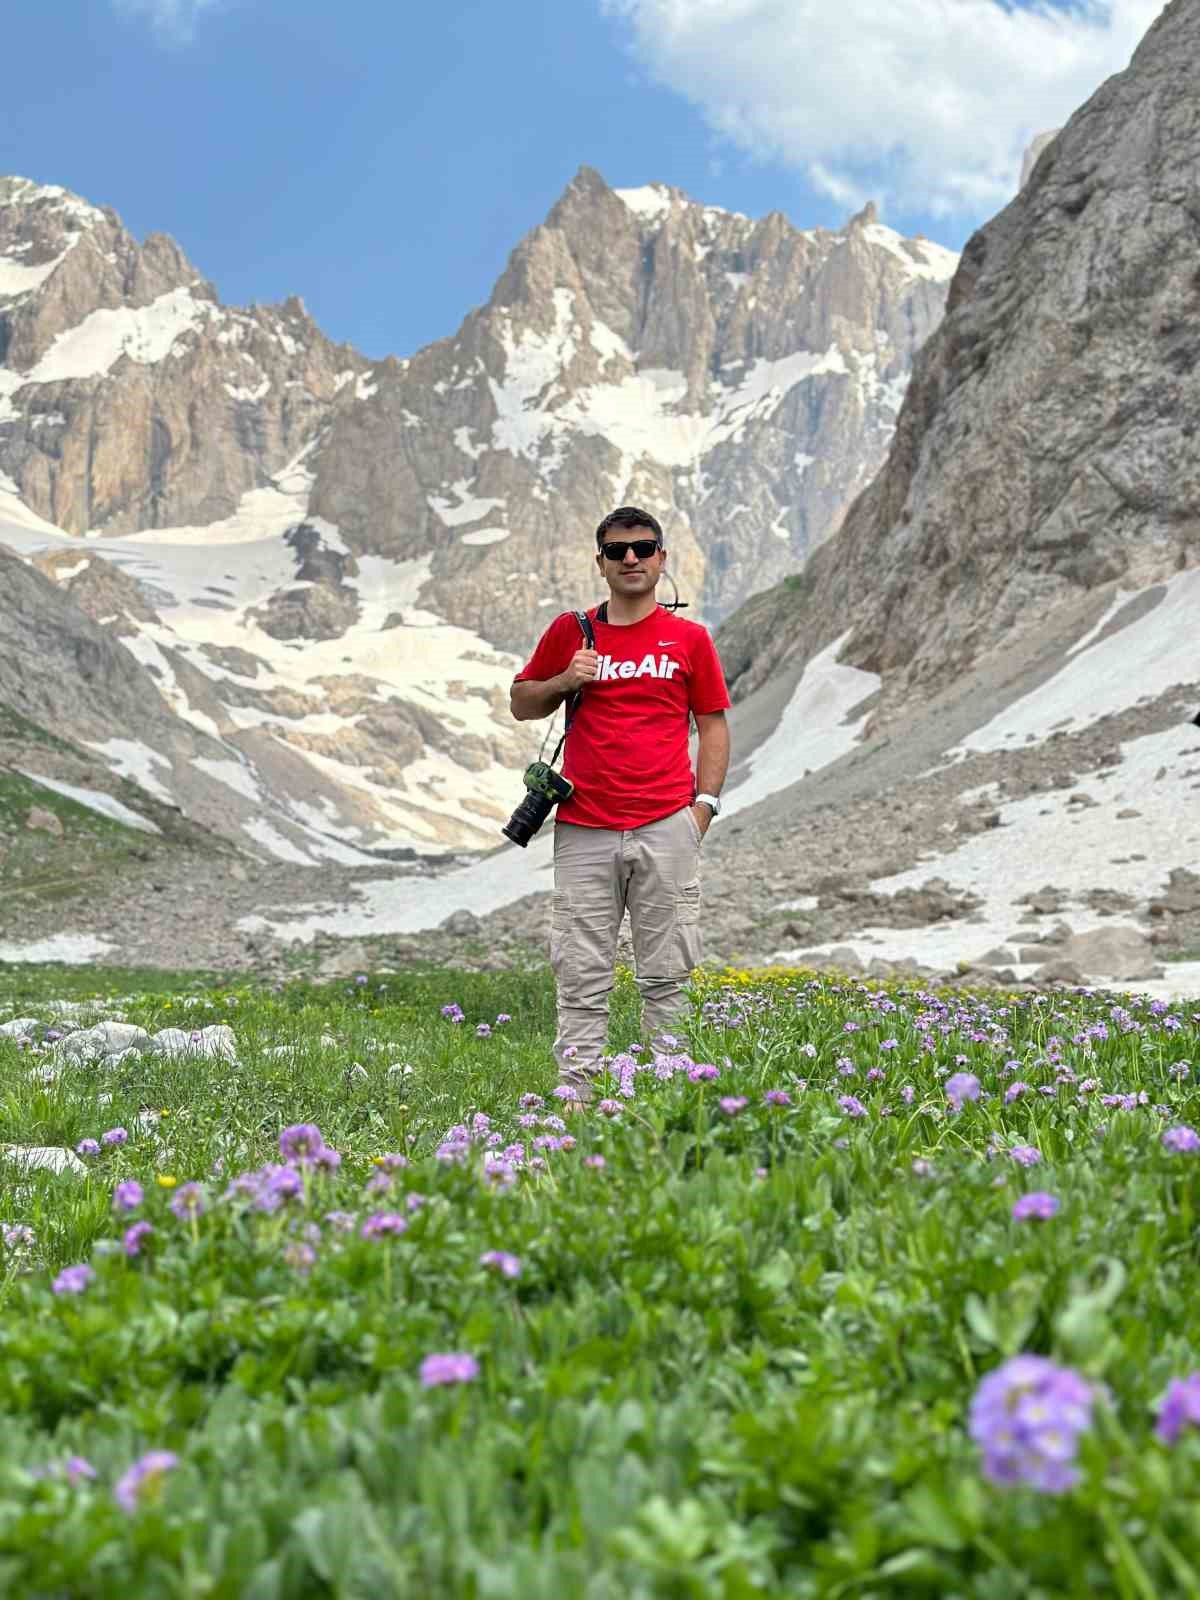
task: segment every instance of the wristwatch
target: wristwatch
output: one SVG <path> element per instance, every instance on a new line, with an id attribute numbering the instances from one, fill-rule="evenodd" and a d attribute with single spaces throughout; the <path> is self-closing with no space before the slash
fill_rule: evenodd
<path id="1" fill-rule="evenodd" d="M 710 793 L 698 793 L 695 797 L 695 804 L 703 803 L 708 806 L 714 818 L 720 814 L 721 808 L 721 802 L 719 797 Z"/>

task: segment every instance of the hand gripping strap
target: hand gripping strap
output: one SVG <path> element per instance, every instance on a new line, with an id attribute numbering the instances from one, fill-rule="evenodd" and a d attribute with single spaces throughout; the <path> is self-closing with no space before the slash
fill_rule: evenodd
<path id="1" fill-rule="evenodd" d="M 567 700 L 565 721 L 562 735 L 551 758 L 550 765 L 555 766 L 561 752 L 568 732 L 582 699 L 582 690 L 576 690 Z M 575 611 L 573 614 L 579 626 L 587 648 L 595 649 L 595 635 L 591 620 L 585 611 Z M 602 606 L 596 616 L 606 621 L 606 615 L 601 618 L 601 613 L 606 613 L 606 606 Z"/>

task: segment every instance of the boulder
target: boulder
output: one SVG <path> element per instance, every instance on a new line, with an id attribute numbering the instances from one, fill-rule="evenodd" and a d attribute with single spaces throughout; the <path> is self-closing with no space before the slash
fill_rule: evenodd
<path id="1" fill-rule="evenodd" d="M 1057 959 L 1074 964 L 1090 975 L 1129 981 L 1151 978 L 1155 966 L 1148 937 L 1138 928 L 1128 924 L 1119 924 L 1075 935 L 1058 948 Z"/>
<path id="2" fill-rule="evenodd" d="M 1043 964 L 1032 976 L 1033 982 L 1040 986 L 1061 985 L 1079 987 L 1086 985 L 1084 975 L 1077 965 L 1060 957 Z"/>
<path id="3" fill-rule="evenodd" d="M 30 830 L 46 832 L 57 838 L 62 838 L 65 830 L 62 821 L 55 813 L 39 806 L 32 806 L 25 819 L 25 827 Z"/>
<path id="4" fill-rule="evenodd" d="M 1017 958 L 1010 949 L 1003 947 L 995 947 L 976 958 L 973 964 L 977 966 L 992 967 L 1006 967 L 1011 965 Z"/>
<path id="5" fill-rule="evenodd" d="M 5 1038 L 25 1040 L 34 1037 L 41 1025 L 39 1019 L 33 1018 L 15 1018 L 0 1025 L 0 1038 Z"/>
<path id="6" fill-rule="evenodd" d="M 70 1150 L 63 1147 L 25 1147 L 14 1145 L 0 1145 L 0 1158 L 18 1166 L 25 1174 L 37 1170 L 47 1170 L 56 1174 L 67 1172 L 74 1174 L 86 1173 L 85 1164 Z"/>
<path id="7" fill-rule="evenodd" d="M 121 1055 L 125 1052 L 150 1047 L 151 1037 L 147 1030 L 133 1024 L 107 1020 L 68 1034 L 56 1046 L 55 1053 L 67 1059 L 92 1062 Z"/>
<path id="8" fill-rule="evenodd" d="M 190 1031 L 177 1028 L 164 1029 L 153 1035 L 149 1045 L 154 1053 L 172 1059 L 203 1056 L 222 1058 L 237 1064 L 236 1037 L 228 1025 L 214 1024 L 199 1030 Z"/>

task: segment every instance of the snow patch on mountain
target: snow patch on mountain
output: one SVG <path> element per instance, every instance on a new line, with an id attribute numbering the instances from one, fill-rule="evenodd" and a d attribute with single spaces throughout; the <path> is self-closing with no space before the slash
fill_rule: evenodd
<path id="1" fill-rule="evenodd" d="M 25 377 L 24 384 L 47 383 L 104 376 L 122 356 L 146 366 L 166 358 L 179 336 L 193 330 L 216 310 L 209 301 L 195 299 L 189 289 L 175 289 L 142 308 L 103 309 L 92 312 L 76 326 L 59 335 L 45 355 Z"/>
<path id="2" fill-rule="evenodd" d="M 134 830 L 154 834 L 162 833 L 155 823 L 105 792 L 75 785 L 21 768 L 22 774 L 34 782 L 95 812 Z"/>
<path id="3" fill-rule="evenodd" d="M 661 184 L 651 184 L 633 188 L 618 188 L 613 191 L 620 200 L 642 220 L 654 220 L 669 212 L 671 204 L 670 188 Z"/>
<path id="4" fill-rule="evenodd" d="M 908 240 L 884 224 L 876 222 L 867 224 L 863 229 L 864 236 L 900 261 L 911 276 L 924 278 L 937 282 L 949 282 L 957 269 L 959 258 L 957 254 L 923 237 Z"/>
<path id="5" fill-rule="evenodd" d="M 853 630 L 849 630 L 809 661 L 774 731 L 752 754 L 746 774 L 723 802 L 723 815 L 738 812 L 839 758 L 854 746 L 861 734 L 865 716 L 849 723 L 847 714 L 878 690 L 881 680 L 876 676 L 837 661 Z"/>
<path id="6" fill-rule="evenodd" d="M 1192 568 L 1133 597 L 1119 595 L 1093 632 L 1077 645 L 1063 668 L 1037 689 L 1011 705 L 961 743 L 959 752 L 1000 750 L 1045 737 L 1056 727 L 1070 725 L 1074 732 L 1101 717 L 1155 697 L 1176 686 L 1200 681 L 1200 639 L 1195 622 L 1200 613 L 1200 568 Z M 1137 620 L 1099 640 L 1096 636 L 1131 599 L 1149 599 L 1161 591 L 1162 599 Z"/>

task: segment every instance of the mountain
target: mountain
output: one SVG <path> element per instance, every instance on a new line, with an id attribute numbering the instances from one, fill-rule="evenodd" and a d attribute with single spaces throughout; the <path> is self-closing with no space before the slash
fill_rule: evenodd
<path id="1" fill-rule="evenodd" d="M 803 564 L 883 458 L 915 352 L 938 322 L 956 257 L 926 240 L 904 240 L 867 209 L 839 231 L 797 230 L 778 212 L 758 221 L 697 204 L 663 185 L 617 191 L 583 168 L 541 226 L 517 246 L 487 305 L 468 315 L 458 332 L 405 360 L 373 361 L 325 339 L 298 301 L 246 310 L 225 307 L 170 238 L 131 239 L 116 216 L 58 188 L 0 179 L 0 541 L 36 563 L 78 610 L 144 668 L 145 715 L 115 712 L 105 741 L 84 718 L 59 655 L 46 657 L 43 688 L 65 735 L 107 750 L 115 771 L 153 781 L 184 810 L 250 847 L 298 864 L 363 861 L 363 849 L 434 851 L 492 845 L 535 735 L 508 718 L 506 689 L 517 661 L 554 611 L 595 598 L 590 529 L 612 504 L 641 499 L 662 516 L 682 594 L 709 621 Z M 147 732 L 162 715 L 174 718 L 171 740 Z"/>
<path id="2" fill-rule="evenodd" d="M 896 721 L 985 662 L 1018 659 L 1028 639 L 1073 610 L 1081 616 L 1097 592 L 1143 591 L 1200 562 L 1200 492 L 1192 421 L 1200 391 L 1196 242 L 1198 213 L 1190 171 L 1200 152 L 1186 52 L 1200 44 L 1200 7 L 1176 0 L 1150 29 L 1128 71 L 1108 80 L 1044 150 L 1016 199 L 969 240 L 950 292 L 945 320 L 918 356 L 885 466 L 797 580 L 756 597 L 720 631 L 739 694 L 767 681 L 786 661 L 798 666 L 840 638 L 839 661 L 882 680 L 871 727 Z M 1194 641 L 1179 638 L 1179 681 L 1197 676 Z"/>

